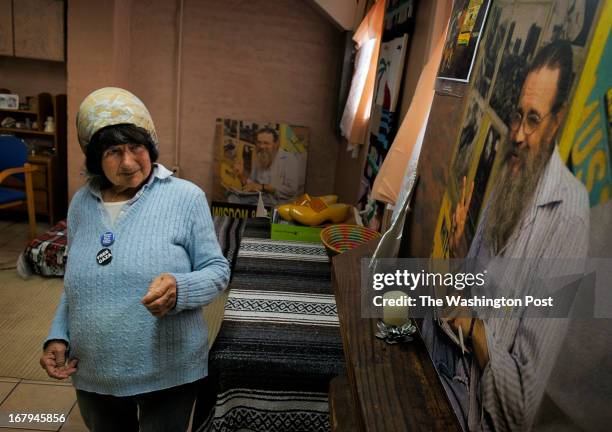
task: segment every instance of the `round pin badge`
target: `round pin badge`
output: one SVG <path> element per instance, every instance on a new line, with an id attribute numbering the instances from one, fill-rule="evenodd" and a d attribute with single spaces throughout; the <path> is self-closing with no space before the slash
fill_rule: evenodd
<path id="1" fill-rule="evenodd" d="M 110 249 L 106 248 L 104 248 L 97 253 L 96 260 L 98 264 L 104 266 L 108 264 L 112 261 L 112 253 Z"/>
<path id="2" fill-rule="evenodd" d="M 101 234 L 100 238 L 102 246 L 107 247 L 113 244 L 115 239 L 113 232 L 109 231 L 106 232 L 102 234 Z"/>

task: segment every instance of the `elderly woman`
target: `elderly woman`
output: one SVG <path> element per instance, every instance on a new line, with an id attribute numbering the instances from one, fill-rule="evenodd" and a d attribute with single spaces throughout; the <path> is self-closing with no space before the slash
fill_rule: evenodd
<path id="1" fill-rule="evenodd" d="M 172 177 L 170 171 L 156 162 L 158 155 L 157 138 L 150 114 L 141 101 L 128 91 L 116 88 L 103 88 L 92 93 L 82 102 L 77 117 L 78 137 L 85 156 L 90 181 L 73 196 L 68 213 L 68 241 L 69 249 L 64 291 L 44 347 L 41 365 L 52 378 L 64 379 L 70 376 L 76 389 L 79 408 L 87 427 L 94 431 L 155 431 L 186 430 L 199 381 L 207 376 L 207 328 L 200 309 L 227 287 L 230 268 L 219 247 L 203 191 L 190 182 Z"/>

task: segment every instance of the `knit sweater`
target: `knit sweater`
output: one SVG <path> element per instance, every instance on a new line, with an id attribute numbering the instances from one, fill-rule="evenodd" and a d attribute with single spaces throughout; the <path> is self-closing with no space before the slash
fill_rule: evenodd
<path id="1" fill-rule="evenodd" d="M 149 181 L 126 205 L 112 226 L 98 192 L 90 186 L 83 187 L 75 195 L 68 211 L 68 258 L 64 281 L 64 290 L 47 340 L 60 339 L 69 342 L 69 356 L 79 358 L 77 373 L 71 376 L 76 389 L 105 394 L 124 396 L 154 391 L 187 383 L 207 376 L 208 346 L 206 325 L 200 309 L 226 288 L 229 277 L 229 266 L 219 247 L 204 192 L 192 183 L 172 177 L 170 171 L 157 164 Z M 162 273 L 171 273 L 177 280 L 177 304 L 170 313 L 160 318 L 154 317 L 141 303 L 152 280 Z M 112 260 L 106 265 L 99 265 L 95 257 L 103 247 L 99 236 L 108 231 L 114 232 L 115 240 L 111 246 Z"/>

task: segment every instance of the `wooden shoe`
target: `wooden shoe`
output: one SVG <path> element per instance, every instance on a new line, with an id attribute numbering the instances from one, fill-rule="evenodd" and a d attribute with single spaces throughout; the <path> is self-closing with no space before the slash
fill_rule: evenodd
<path id="1" fill-rule="evenodd" d="M 312 206 L 315 210 L 319 211 L 323 209 L 328 205 L 337 203 L 338 197 L 337 195 L 327 195 L 316 197 L 311 197 L 307 194 L 303 194 L 291 203 L 277 206 L 277 211 L 281 218 L 287 221 L 292 221 L 291 209 L 296 206 Z M 324 205 L 321 204 L 322 201 Z"/>
<path id="2" fill-rule="evenodd" d="M 304 225 L 313 226 L 321 225 L 324 221 L 330 221 L 333 223 L 339 223 L 347 219 L 348 213 L 351 206 L 347 204 L 340 204 L 336 203 L 330 205 L 325 208 L 318 211 L 309 206 L 293 206 L 290 210 L 290 214 L 292 219 Z"/>

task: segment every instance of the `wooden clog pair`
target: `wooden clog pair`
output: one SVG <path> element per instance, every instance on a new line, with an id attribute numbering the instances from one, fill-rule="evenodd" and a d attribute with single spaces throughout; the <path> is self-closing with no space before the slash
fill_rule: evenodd
<path id="1" fill-rule="evenodd" d="M 306 193 L 292 203 L 279 206 L 277 208 L 279 214 L 284 220 L 291 221 L 295 221 L 304 225 L 313 226 L 320 225 L 324 222 L 329 221 L 333 223 L 338 223 L 346 220 L 351 205 L 337 203 L 338 195 L 327 195 L 316 197 L 311 197 Z"/>

